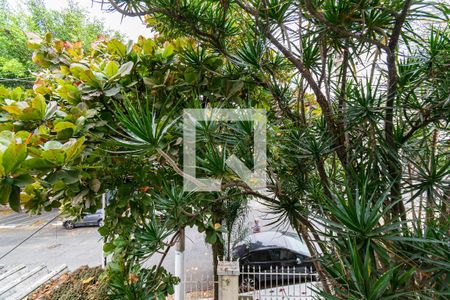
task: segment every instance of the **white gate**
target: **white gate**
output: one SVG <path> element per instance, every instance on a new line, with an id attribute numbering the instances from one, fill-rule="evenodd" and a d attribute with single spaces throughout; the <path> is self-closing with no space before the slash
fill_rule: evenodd
<path id="1" fill-rule="evenodd" d="M 240 275 L 236 275 L 236 281 L 239 276 L 239 297 L 232 299 L 247 300 L 308 300 L 317 299 L 317 293 L 321 288 L 318 276 L 312 268 L 296 267 L 265 267 L 267 268 L 245 266 L 240 268 Z M 213 299 L 214 289 L 214 281 L 212 275 L 188 274 L 182 285 L 185 292 L 185 300 L 209 300 Z M 172 296 L 167 299 L 172 300 Z"/>
<path id="2" fill-rule="evenodd" d="M 240 287 L 240 295 L 239 299 L 246 300 L 282 300 L 286 299 L 293 300 L 309 300 L 316 296 L 320 288 L 320 284 L 318 274 L 314 272 L 312 268 L 300 267 L 272 267 L 266 268 L 245 266 L 241 268 L 239 281 Z"/>
<path id="3" fill-rule="evenodd" d="M 195 300 L 212 299 L 214 294 L 214 281 L 212 275 L 206 275 L 194 276 L 193 274 L 186 275 L 185 283 L 184 281 L 185 300 Z"/>

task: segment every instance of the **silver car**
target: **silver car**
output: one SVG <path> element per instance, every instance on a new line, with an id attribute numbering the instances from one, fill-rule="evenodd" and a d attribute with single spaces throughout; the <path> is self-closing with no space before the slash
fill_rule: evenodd
<path id="1" fill-rule="evenodd" d="M 85 213 L 81 219 L 68 219 L 63 221 L 63 227 L 69 230 L 70 230 L 76 227 L 97 226 L 102 226 L 103 222 L 103 211 L 102 209 L 98 209 L 95 213 Z"/>

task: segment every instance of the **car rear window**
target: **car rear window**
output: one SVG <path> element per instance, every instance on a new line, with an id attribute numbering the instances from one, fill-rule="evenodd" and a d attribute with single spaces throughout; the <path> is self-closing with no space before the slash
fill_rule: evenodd
<path id="1" fill-rule="evenodd" d="M 261 262 L 270 261 L 270 256 L 268 251 L 257 251 L 250 254 L 249 253 L 248 260 L 251 262 Z"/>
<path id="2" fill-rule="evenodd" d="M 277 261 L 291 260 L 295 260 L 297 258 L 296 254 L 288 250 L 282 249 L 273 249 L 275 250 L 271 250 L 271 256 L 272 260 Z"/>

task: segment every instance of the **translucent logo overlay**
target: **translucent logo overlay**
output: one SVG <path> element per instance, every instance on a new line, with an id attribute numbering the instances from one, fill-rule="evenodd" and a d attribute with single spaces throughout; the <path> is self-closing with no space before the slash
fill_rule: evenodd
<path id="1" fill-rule="evenodd" d="M 210 122 L 231 122 L 250 121 L 253 123 L 254 135 L 254 142 L 253 149 L 249 149 L 249 151 L 253 150 L 254 167 L 252 171 L 237 157 L 234 154 L 226 159 L 226 165 L 244 182 L 253 190 L 264 190 L 266 187 L 266 167 L 267 163 L 266 156 L 266 123 L 267 125 L 266 111 L 262 109 L 226 109 L 211 108 L 207 109 L 185 109 L 183 115 L 183 157 L 184 187 L 184 191 L 220 191 L 222 183 L 220 179 L 206 178 L 197 178 L 196 175 L 196 124 L 201 121 Z"/>

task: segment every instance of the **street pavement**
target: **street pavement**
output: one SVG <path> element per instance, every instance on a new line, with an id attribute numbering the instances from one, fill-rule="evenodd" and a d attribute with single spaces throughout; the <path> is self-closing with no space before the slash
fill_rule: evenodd
<path id="1" fill-rule="evenodd" d="M 47 226 L 30 238 L 29 237 L 38 229 L 58 215 L 59 211 L 46 212 L 39 216 L 33 216 L 2 211 L 0 215 L 0 257 L 27 238 L 29 239 L 7 256 L 0 260 L 0 265 L 8 265 L 25 264 L 33 267 L 44 264 L 53 269 L 65 263 L 71 271 L 83 265 L 97 266 L 102 264 L 102 239 L 96 227 L 83 227 L 67 230 L 62 227 L 62 222 L 57 219 L 51 222 Z M 204 235 L 199 233 L 196 228 L 187 228 L 186 233 L 186 273 L 195 275 L 193 277 L 212 274 L 212 259 L 210 247 L 204 241 Z M 163 266 L 173 273 L 174 270 L 174 251 L 171 250 L 165 260 Z M 156 256 L 146 262 L 146 265 L 158 264 L 160 257 Z"/>
<path id="2" fill-rule="evenodd" d="M 17 213 L 9 210 L 7 211 L 0 211 L 0 229 L 15 228 L 19 227 L 34 226 L 44 225 L 48 221 L 54 218 L 59 214 L 59 210 L 54 210 L 50 212 L 44 212 L 39 215 L 31 215 L 27 213 L 21 212 L 23 213 Z"/>
<path id="3" fill-rule="evenodd" d="M 84 265 L 94 266 L 101 265 L 102 259 L 102 239 L 95 227 L 76 228 L 72 230 L 67 230 L 62 227 L 61 221 L 55 220 L 0 261 L 0 265 L 6 265 L 23 264 L 35 266 L 44 264 L 51 268 L 55 268 L 64 263 L 72 270 Z M 46 212 L 39 216 L 31 216 L 23 214 L 0 212 L 0 257 L 26 238 L 43 225 L 58 215 L 58 210 Z M 204 234 L 198 232 L 197 228 L 186 228 L 186 236 L 185 265 L 187 278 L 197 279 L 203 277 L 212 276 L 212 260 L 211 247 L 204 242 Z M 270 216 L 264 212 L 264 207 L 252 201 L 250 212 L 244 226 L 252 227 L 255 218 L 259 219 L 263 231 L 273 230 L 273 226 L 267 226 L 271 221 Z M 174 272 L 174 249 L 171 249 L 162 265 L 170 272 Z M 144 265 L 153 265 L 159 262 L 160 256 L 156 255 L 147 261 Z"/>
<path id="4" fill-rule="evenodd" d="M 69 231 L 59 226 L 47 226 L 16 249 L 5 257 L 0 260 L 0 265 L 8 265 L 25 264 L 33 267 L 44 264 L 53 269 L 65 263 L 71 271 L 83 265 L 95 266 L 101 264 L 102 259 L 101 244 L 101 240 L 96 228 L 81 228 Z M 0 229 L 0 257 L 31 235 L 37 228 L 27 227 L 26 228 L 18 227 L 19 228 Z"/>

